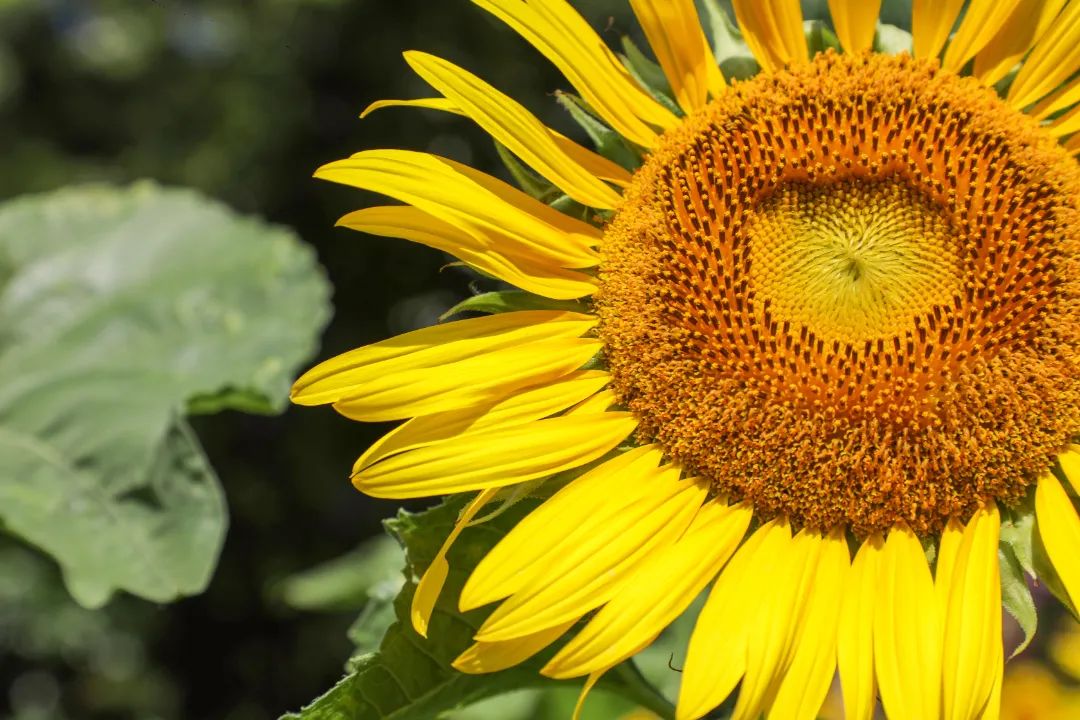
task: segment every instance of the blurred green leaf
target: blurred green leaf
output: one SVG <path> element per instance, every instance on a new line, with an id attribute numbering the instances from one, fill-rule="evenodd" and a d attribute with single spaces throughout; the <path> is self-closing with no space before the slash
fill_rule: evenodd
<path id="1" fill-rule="evenodd" d="M 725 78 L 729 81 L 733 79 L 744 80 L 758 73 L 760 68 L 749 47 L 744 41 L 741 33 L 729 12 L 719 0 L 701 0 L 702 8 L 702 23 L 707 36 L 711 43 L 715 57 Z"/>
<path id="2" fill-rule="evenodd" d="M 624 168 L 633 171 L 641 165 L 642 157 L 621 135 L 600 121 L 582 99 L 570 93 L 556 92 L 556 99 L 570 114 L 573 120 L 586 132 L 599 154 L 614 162 Z"/>
<path id="3" fill-rule="evenodd" d="M 875 52 L 890 54 L 898 54 L 912 51 L 913 41 L 910 33 L 893 25 L 878 22 L 873 48 Z"/>
<path id="4" fill-rule="evenodd" d="M 0 254 L 11 273 L 0 292 L 0 519 L 7 530 L 48 552 L 59 562 L 70 591 L 83 604 L 99 606 L 118 588 L 160 603 L 202 591 L 211 575 L 224 533 L 227 515 L 217 480 L 182 417 L 191 398 L 216 396 L 212 408 L 250 409 L 253 397 L 264 398 L 266 409 L 281 410 L 296 366 L 313 352 L 317 336 L 328 316 L 328 289 L 310 251 L 288 231 L 237 215 L 195 193 L 142 183 L 123 190 L 95 185 L 13 200 L 0 207 Z"/>
<path id="5" fill-rule="evenodd" d="M 286 579 L 279 588 L 283 601 L 295 609 L 326 611 L 358 610 L 365 607 L 371 597 L 371 592 L 389 581 L 392 585 L 391 598 L 397 593 L 401 583 L 400 571 L 403 560 L 401 547 L 390 536 L 380 535 L 365 542 L 356 550 Z"/>
<path id="6" fill-rule="evenodd" d="M 840 44 L 838 39 L 829 27 L 822 20 L 809 20 L 804 22 L 803 27 L 808 47 L 811 57 L 828 49 L 832 49 L 838 52 L 840 51 Z"/>
<path id="7" fill-rule="evenodd" d="M 621 40 L 623 52 L 621 59 L 628 71 L 641 85 L 645 87 L 653 98 L 670 111 L 678 116 L 684 115 L 683 110 L 675 103 L 670 85 L 661 67 L 645 55 L 629 36 L 624 36 Z"/>

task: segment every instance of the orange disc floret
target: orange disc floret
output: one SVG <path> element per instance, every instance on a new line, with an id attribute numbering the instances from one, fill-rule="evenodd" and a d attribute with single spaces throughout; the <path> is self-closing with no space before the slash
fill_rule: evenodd
<path id="1" fill-rule="evenodd" d="M 621 208 L 604 233 L 596 310 L 617 395 L 640 418 L 640 435 L 711 482 L 717 493 L 750 500 L 761 517 L 781 515 L 813 528 L 847 527 L 860 535 L 906 523 L 922 534 L 938 530 L 952 517 L 965 520 L 988 499 L 1012 504 L 1080 431 L 1080 259 L 1080 167 L 1035 121 L 1010 108 L 985 87 L 906 56 L 827 54 L 801 65 L 739 83 L 667 135 L 634 178 Z"/>

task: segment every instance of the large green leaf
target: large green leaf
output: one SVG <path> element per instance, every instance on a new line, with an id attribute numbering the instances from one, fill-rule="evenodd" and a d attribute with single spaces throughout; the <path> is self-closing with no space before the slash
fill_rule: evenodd
<path id="1" fill-rule="evenodd" d="M 59 562 L 72 594 L 85 605 L 100 605 L 118 588 L 160 602 L 201 591 L 211 575 L 225 530 L 226 514 L 218 483 L 182 418 L 186 412 L 233 409 L 280 411 L 296 367 L 311 354 L 328 314 L 328 287 L 312 255 L 289 231 L 239 216 L 197 194 L 143 183 L 124 190 L 100 186 L 65 189 L 48 195 L 18 199 L 0 206 L 0 521 L 7 530 L 50 553 Z"/>
<path id="2" fill-rule="evenodd" d="M 465 529 L 447 554 L 451 570 L 432 616 L 427 640 L 417 635 L 407 618 L 416 583 L 449 533 L 466 499 L 458 495 L 422 513 L 399 512 L 396 519 L 387 522 L 388 529 L 398 538 L 406 552 L 405 585 L 394 604 L 397 619 L 386 632 L 377 651 L 352 658 L 349 675 L 298 714 L 287 716 L 293 720 L 430 720 L 488 698 L 522 688 L 539 687 L 581 687 L 581 681 L 557 682 L 544 678 L 537 672 L 552 650 L 510 670 L 484 675 L 468 675 L 457 672 L 449 663 L 466 648 L 489 610 L 484 608 L 461 614 L 457 608 L 457 599 L 469 573 L 505 533 L 538 504 L 536 498 L 521 499 L 484 523 Z M 668 716 L 671 708 L 629 665 L 609 672 L 597 689 L 609 691 Z"/>

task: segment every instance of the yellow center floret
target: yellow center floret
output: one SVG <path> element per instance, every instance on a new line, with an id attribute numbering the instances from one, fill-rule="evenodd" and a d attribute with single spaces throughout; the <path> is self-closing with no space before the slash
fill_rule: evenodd
<path id="1" fill-rule="evenodd" d="M 749 499 L 762 517 L 783 514 L 797 523 L 824 529 L 840 525 L 864 534 L 905 522 L 921 533 L 935 532 L 952 516 L 965 521 L 987 499 L 1013 503 L 1080 431 L 1080 329 L 1077 322 L 1080 179 L 1077 163 L 1029 118 L 1008 108 L 984 87 L 905 56 L 842 56 L 825 52 L 809 63 L 738 85 L 671 132 L 636 175 L 621 209 L 604 234 L 597 312 L 617 395 L 641 420 L 641 441 L 654 441 L 728 497 Z"/>

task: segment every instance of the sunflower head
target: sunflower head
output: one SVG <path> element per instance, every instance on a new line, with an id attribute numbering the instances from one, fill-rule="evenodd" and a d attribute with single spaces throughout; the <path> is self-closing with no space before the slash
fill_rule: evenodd
<path id="1" fill-rule="evenodd" d="M 451 253 L 484 276 L 516 287 L 464 303 L 482 315 L 422 329 L 330 359 L 297 381 L 293 398 L 366 421 L 407 420 L 360 456 L 351 476 L 358 489 L 381 498 L 470 493 L 458 520 L 414 590 L 410 620 L 423 636 L 439 601 L 466 611 L 493 605 L 453 667 L 467 673 L 498 672 L 546 652 L 539 671 L 552 678 L 587 677 L 585 689 L 650 643 L 711 584 L 688 647 L 677 705 L 652 708 L 680 720 L 703 717 L 735 693 L 732 718 L 814 718 L 837 670 L 847 718 L 869 720 L 879 699 L 892 720 L 996 718 L 1003 678 L 1001 603 L 1032 627 L 1034 612 L 1024 574 L 1038 574 L 1070 609 L 1080 600 L 1080 520 L 1069 492 L 1080 477 L 1080 189 L 1080 0 L 913 0 L 907 50 L 887 55 L 874 40 L 906 33 L 877 24 L 880 1 L 830 0 L 828 20 L 840 47 L 820 52 L 823 24 L 805 25 L 797 0 L 733 0 L 734 19 L 708 1 L 715 44 L 705 36 L 693 0 L 629 0 L 658 62 L 617 56 L 565 0 L 474 0 L 527 39 L 561 70 L 577 94 L 560 96 L 594 141 L 592 150 L 549 128 L 514 100 L 449 61 L 410 51 L 405 59 L 440 97 L 376 102 L 465 115 L 497 139 L 526 192 L 465 166 L 427 153 L 372 149 L 320 168 L 317 176 L 389 195 L 403 203 L 351 212 L 340 224 L 365 232 L 403 238 Z M 545 498 L 478 562 L 454 599 L 440 598 L 454 539 L 530 493 Z M 751 51 L 761 72 L 743 81 L 724 77 L 714 48 Z M 664 88 L 642 81 L 662 74 Z"/>

